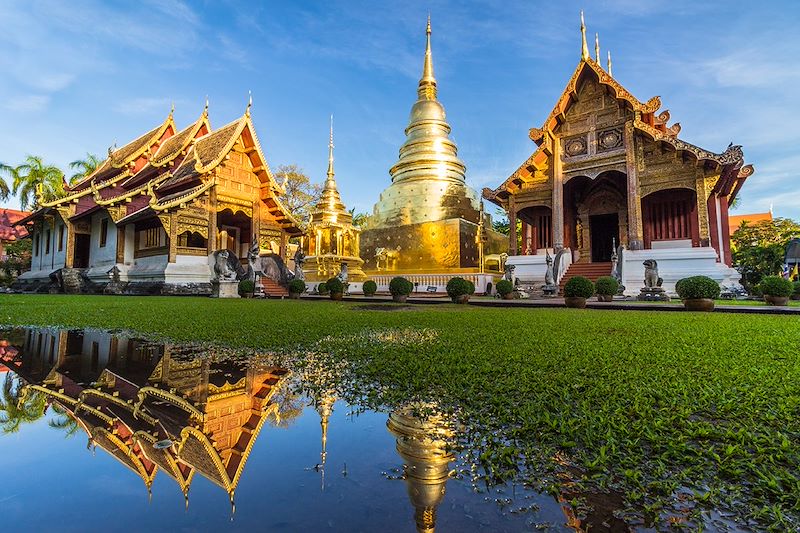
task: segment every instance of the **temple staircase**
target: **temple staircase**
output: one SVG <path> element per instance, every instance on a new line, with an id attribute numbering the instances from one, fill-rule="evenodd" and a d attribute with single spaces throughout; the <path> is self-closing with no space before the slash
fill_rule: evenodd
<path id="1" fill-rule="evenodd" d="M 581 276 L 589 279 L 595 283 L 599 277 L 611 275 L 612 266 L 612 262 L 597 262 L 593 263 L 571 263 L 566 272 L 560 281 L 559 286 L 559 294 L 563 294 L 563 290 L 565 285 L 570 278 L 577 276 Z"/>
<path id="2" fill-rule="evenodd" d="M 264 294 L 269 298 L 282 298 L 288 296 L 288 289 L 273 279 L 269 278 L 265 276 L 261 276 L 261 283 L 264 290 Z"/>

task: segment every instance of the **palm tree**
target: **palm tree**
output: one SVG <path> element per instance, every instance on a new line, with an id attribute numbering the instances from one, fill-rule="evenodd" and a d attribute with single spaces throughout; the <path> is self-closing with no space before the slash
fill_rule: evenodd
<path id="1" fill-rule="evenodd" d="M 2 177 L 0 177 L 0 201 L 5 200 L 10 196 L 10 189 L 8 185 Z M 9 173 L 11 167 L 3 163 L 0 163 L 0 173 Z"/>
<path id="2" fill-rule="evenodd" d="M 92 174 L 103 161 L 93 154 L 87 153 L 85 159 L 79 159 L 69 163 L 69 167 L 77 172 L 70 177 L 70 185 L 71 185 Z"/>
<path id="3" fill-rule="evenodd" d="M 0 391 L 0 433 L 4 434 L 17 433 L 23 424 L 36 421 L 44 415 L 46 404 L 46 397 L 38 391 L 24 393 L 24 385 L 22 380 L 11 373 L 7 373 Z"/>
<path id="4" fill-rule="evenodd" d="M 79 430 L 79 425 L 75 418 L 71 417 L 61 405 L 57 403 L 52 403 L 51 405 L 52 411 L 59 416 L 55 417 L 48 421 L 48 425 L 54 429 L 66 431 L 65 438 L 73 437 Z"/>
<path id="5" fill-rule="evenodd" d="M 46 201 L 51 201 L 64 195 L 64 174 L 59 168 L 53 165 L 46 165 L 41 157 L 28 155 L 24 163 L 14 168 L 6 166 L 0 169 L 10 175 L 12 179 L 12 193 L 18 195 L 22 209 L 25 210 L 29 207 L 38 208 L 39 196 L 37 192 L 41 191 L 41 200 Z"/>

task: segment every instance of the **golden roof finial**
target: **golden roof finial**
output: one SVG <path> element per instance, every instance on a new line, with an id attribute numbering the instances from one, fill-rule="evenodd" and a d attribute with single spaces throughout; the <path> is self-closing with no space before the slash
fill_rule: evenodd
<path id="1" fill-rule="evenodd" d="M 610 77 L 611 75 L 612 77 L 612 62 L 610 49 L 607 53 L 608 60 L 607 61 L 607 71 Z"/>
<path id="2" fill-rule="evenodd" d="M 600 64 L 600 52 L 599 37 L 599 33 L 595 33 L 595 58 L 597 63 Z"/>
<path id="3" fill-rule="evenodd" d="M 249 96 L 248 105 L 247 104 L 245 115 L 250 118 L 250 111 L 252 106 L 253 100 L 252 95 L 252 91 L 248 91 Z"/>
<path id="4" fill-rule="evenodd" d="M 174 114 L 175 106 L 174 101 L 171 104 L 171 109 L 169 115 L 171 118 Z"/>
<path id="5" fill-rule="evenodd" d="M 582 40 L 582 52 L 581 56 L 582 60 L 587 60 L 590 56 L 587 43 L 586 36 L 586 28 L 584 18 L 584 14 L 582 9 L 580 13 L 581 23 L 580 28 Z"/>
<path id="6" fill-rule="evenodd" d="M 207 115 L 208 114 L 209 104 L 209 99 L 208 95 L 206 95 L 205 100 L 204 110 L 203 113 Z"/>
<path id="7" fill-rule="evenodd" d="M 431 45 L 431 31 L 430 14 L 428 17 L 426 31 L 426 47 L 422 77 L 419 82 L 418 91 L 418 95 L 420 99 L 435 100 L 437 95 L 432 58 Z"/>
<path id="8" fill-rule="evenodd" d="M 330 117 L 330 127 L 329 150 L 328 166 L 327 175 L 329 180 L 334 180 L 334 159 L 333 150 L 334 146 L 333 141 L 333 114 Z"/>

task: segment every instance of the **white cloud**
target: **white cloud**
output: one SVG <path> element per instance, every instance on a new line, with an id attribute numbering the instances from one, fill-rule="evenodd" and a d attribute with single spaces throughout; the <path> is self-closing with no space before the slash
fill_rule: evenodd
<path id="1" fill-rule="evenodd" d="M 136 98 L 122 101 L 117 103 L 114 109 L 117 112 L 128 115 L 132 115 L 149 114 L 159 110 L 164 110 L 164 115 L 174 102 L 174 100 L 167 98 L 144 97 L 142 98 Z"/>
<path id="2" fill-rule="evenodd" d="M 50 95 L 32 94 L 8 98 L 2 106 L 9 111 L 22 113 L 31 112 L 37 112 L 42 111 L 47 108 L 50 102 Z"/>

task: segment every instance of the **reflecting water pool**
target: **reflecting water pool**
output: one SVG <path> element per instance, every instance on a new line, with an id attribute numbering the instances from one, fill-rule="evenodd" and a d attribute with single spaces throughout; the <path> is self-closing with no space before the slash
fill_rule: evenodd
<path id="1" fill-rule="evenodd" d="M 0 329 L 0 452 L 7 487 L 0 496 L 3 530 L 53 530 L 66 531 L 243 529 L 299 531 L 463 531 L 481 528 L 492 531 L 548 530 L 571 531 L 578 524 L 567 503 L 525 487 L 508 484 L 488 488 L 475 481 L 471 459 L 481 450 L 459 450 L 455 445 L 461 426 L 438 412 L 435 403 L 412 401 L 389 412 L 372 411 L 338 398 L 329 380 L 337 370 L 320 365 L 295 366 L 287 356 L 144 341 L 102 331 L 71 331 L 52 329 Z M 620 524 L 610 513 L 592 531 L 616 529 Z"/>

